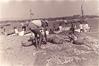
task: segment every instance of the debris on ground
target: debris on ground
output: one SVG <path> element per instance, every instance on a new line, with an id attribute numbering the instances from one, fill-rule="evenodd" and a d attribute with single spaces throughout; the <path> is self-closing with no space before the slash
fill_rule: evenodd
<path id="1" fill-rule="evenodd" d="M 78 33 L 76 34 L 78 38 L 78 40 L 77 41 L 83 44 L 74 44 L 70 42 L 66 41 L 68 39 L 67 32 L 62 32 L 62 33 L 50 35 L 48 38 L 48 41 L 49 39 L 53 40 L 53 42 L 49 41 L 50 43 L 51 44 L 45 45 L 43 46 L 43 50 L 47 51 L 44 53 L 39 53 L 35 54 L 37 55 L 37 58 L 35 64 L 37 66 L 73 66 L 71 65 L 77 66 L 81 66 L 79 65 L 85 66 L 89 65 L 90 66 L 98 66 L 98 62 L 97 61 L 99 60 L 98 58 L 99 56 L 99 41 L 94 39 L 91 37 L 90 37 L 83 33 Z M 62 43 L 60 41 L 61 39 Z M 95 60 L 96 62 L 94 62 Z M 56 39 L 58 40 L 55 40 Z"/>
<path id="2" fill-rule="evenodd" d="M 4 53 L 3 54 L 2 58 L 4 59 L 7 58 L 6 62 L 12 63 L 14 65 L 18 64 L 19 62 L 21 66 L 32 66 L 30 65 L 39 66 L 74 66 L 72 65 L 77 66 L 98 66 L 99 56 L 99 41 L 83 33 L 75 33 L 77 36 L 78 37 L 77 42 L 81 42 L 84 44 L 74 44 L 70 42 L 69 41 L 68 36 L 68 32 L 64 32 L 66 31 L 56 34 L 52 34 L 48 36 L 48 41 L 46 45 L 44 44 L 41 45 L 41 48 L 43 49 L 38 50 L 33 46 L 24 47 L 20 44 L 22 43 L 26 43 L 24 44 L 28 45 L 32 43 L 27 41 L 31 38 L 27 36 L 21 37 L 23 36 L 1 36 L 0 43 L 1 43 L 0 46 L 1 46 L 0 48 L 3 52 L 0 51 L 0 53 Z M 13 62 L 13 60 L 16 60 L 16 62 Z M 49 40 L 53 40 L 53 42 L 51 41 Z M 24 60 L 29 60 L 27 61 Z M 5 41 L 7 42 L 4 42 Z"/>

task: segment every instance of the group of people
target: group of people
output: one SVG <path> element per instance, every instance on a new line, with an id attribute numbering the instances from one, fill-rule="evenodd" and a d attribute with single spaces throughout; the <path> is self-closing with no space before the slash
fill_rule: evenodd
<path id="1" fill-rule="evenodd" d="M 24 36 L 26 29 L 26 27 L 28 26 L 24 25 L 24 23 L 21 23 L 21 25 L 22 31 L 19 31 L 17 27 L 14 27 L 14 32 L 15 34 L 20 36 Z"/>
<path id="2" fill-rule="evenodd" d="M 31 33 L 31 37 L 30 37 L 32 40 L 32 42 L 35 42 L 35 47 L 38 49 L 42 48 L 41 47 L 42 42 L 43 43 L 46 44 L 47 42 L 47 34 L 46 34 L 48 23 L 42 20 L 35 20 L 28 22 L 26 26 L 22 25 L 23 32 L 24 31 L 25 31 L 27 27 Z M 17 32 L 17 31 L 16 30 L 16 32 Z"/>
<path id="3" fill-rule="evenodd" d="M 70 42 L 75 43 L 79 43 L 77 42 L 78 38 L 75 32 L 75 24 L 74 26 L 71 22 L 71 26 L 69 31 L 70 31 L 68 36 L 70 40 Z M 90 31 L 90 27 L 89 27 L 88 23 L 82 24 L 81 22 L 79 26 L 80 28 L 80 32 L 89 32 Z"/>
<path id="4" fill-rule="evenodd" d="M 22 28 L 23 34 L 26 30 L 26 26 L 31 32 L 32 33 L 33 33 L 35 38 L 34 37 L 33 42 L 35 40 L 35 42 L 36 46 L 35 44 L 36 48 L 39 48 L 37 49 L 41 48 L 41 45 L 43 41 L 46 45 L 47 41 L 47 37 L 46 30 L 47 32 L 48 23 L 42 20 L 33 20 L 35 21 L 31 21 L 27 23 L 27 26 L 23 25 L 25 24 L 21 24 L 22 26 Z M 70 41 L 71 42 L 75 42 L 73 41 L 77 40 L 77 36 L 75 34 L 75 25 L 74 25 L 71 23 L 70 31 L 68 37 L 69 35 Z M 86 24 L 82 24 L 82 22 L 79 26 L 80 28 L 80 32 L 86 32 L 90 30 L 90 28 L 86 22 Z M 59 25 L 59 30 L 62 31 L 62 25 Z M 18 33 L 18 31 L 15 27 L 15 31 L 17 35 Z"/>
<path id="5" fill-rule="evenodd" d="M 81 22 L 79 26 L 80 28 L 80 32 L 90 32 L 90 28 L 88 24 L 89 23 L 82 24 Z"/>

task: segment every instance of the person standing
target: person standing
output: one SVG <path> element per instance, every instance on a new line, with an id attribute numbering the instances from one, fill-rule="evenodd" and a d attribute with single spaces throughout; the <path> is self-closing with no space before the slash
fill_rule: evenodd
<path id="1" fill-rule="evenodd" d="M 81 22 L 79 26 L 80 28 L 80 32 L 84 32 L 83 25 Z"/>
<path id="2" fill-rule="evenodd" d="M 26 27 L 25 24 L 21 23 L 22 29 L 24 31 L 26 31 Z"/>
<path id="3" fill-rule="evenodd" d="M 72 22 L 71 25 L 70 32 L 74 34 L 75 30 L 75 27 Z"/>
<path id="4" fill-rule="evenodd" d="M 17 27 L 14 27 L 14 31 L 16 35 L 19 35 L 19 31 L 18 31 Z"/>
<path id="5" fill-rule="evenodd" d="M 62 30 L 62 26 L 63 25 L 59 24 L 59 29 L 60 33 Z"/>

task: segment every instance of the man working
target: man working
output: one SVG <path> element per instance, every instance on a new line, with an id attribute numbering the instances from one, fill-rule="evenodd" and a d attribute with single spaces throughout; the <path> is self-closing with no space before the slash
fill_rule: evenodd
<path id="1" fill-rule="evenodd" d="M 42 30 L 44 30 L 44 37 L 43 34 L 41 32 L 42 28 L 42 24 L 41 20 L 33 20 L 35 21 L 31 21 L 28 25 L 29 30 L 33 33 L 34 33 L 36 45 L 36 48 L 39 49 L 41 48 L 41 45 L 44 38 L 45 38 L 45 39 L 47 43 L 47 37 L 45 31 L 45 29 Z M 44 24 L 43 27 L 44 28 Z"/>

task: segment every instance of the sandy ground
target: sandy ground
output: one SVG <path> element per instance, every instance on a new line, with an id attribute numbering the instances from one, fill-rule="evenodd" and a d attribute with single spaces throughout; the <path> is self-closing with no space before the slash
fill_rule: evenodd
<path id="1" fill-rule="evenodd" d="M 42 49 L 40 50 L 36 50 L 34 46 L 24 47 L 20 44 L 23 42 L 28 42 L 26 41 L 30 38 L 27 36 L 5 36 L 1 35 L 0 38 L 0 66 L 99 66 L 99 52 L 98 54 L 99 48 L 99 44 L 95 47 L 93 48 L 94 45 L 93 45 L 89 47 L 85 45 L 76 45 L 66 42 L 64 44 L 60 44 L 58 45 L 49 43 L 46 45 L 42 45 Z M 94 42 L 96 40 L 92 40 L 94 44 Z M 88 42 L 91 42 L 91 40 L 89 39 L 90 41 Z"/>
<path id="2" fill-rule="evenodd" d="M 65 42 L 62 44 L 53 44 L 48 42 L 47 45 L 42 45 L 42 49 L 40 50 L 36 50 L 36 49 L 33 45 L 28 47 L 24 47 L 20 44 L 23 42 L 26 42 L 28 44 L 30 43 L 26 41 L 30 38 L 27 36 L 8 36 L 0 35 L 0 66 L 99 66 L 99 34 L 98 29 L 95 28 L 99 28 L 99 22 L 98 24 L 99 19 L 95 20 L 92 19 L 92 20 L 87 21 L 91 23 L 88 24 L 92 26 L 92 28 L 91 32 L 85 34 L 88 34 L 83 37 L 91 36 L 93 38 L 87 39 L 89 40 L 85 43 L 90 46 L 82 45 L 76 45 L 71 43 Z"/>
<path id="3" fill-rule="evenodd" d="M 21 41 L 25 40 L 24 41 L 29 37 L 24 37 L 26 38 L 22 37 L 15 36 L 13 37 L 9 36 L 9 37 L 4 36 L 0 36 L 0 66 L 33 66 L 33 63 L 35 58 L 33 54 L 33 53 L 35 50 L 34 51 L 34 46 L 28 47 L 25 48 L 21 46 Z"/>

